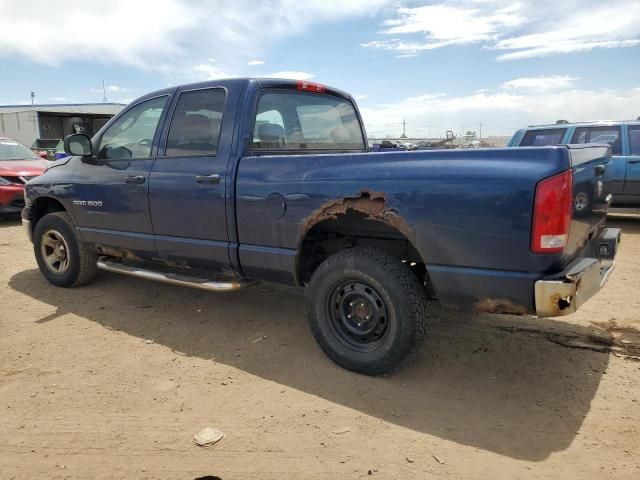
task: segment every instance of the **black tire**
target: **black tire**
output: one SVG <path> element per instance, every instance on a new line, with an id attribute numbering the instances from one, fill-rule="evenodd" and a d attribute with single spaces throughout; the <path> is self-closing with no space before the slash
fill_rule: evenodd
<path id="1" fill-rule="evenodd" d="M 51 284 L 61 287 L 74 287 L 89 283 L 97 273 L 97 254 L 78 238 L 72 220 L 67 212 L 54 212 L 46 215 L 38 221 L 34 230 L 34 236 L 33 240 L 36 259 L 41 272 Z M 43 243 L 57 242 L 62 245 L 61 250 L 65 253 L 63 261 L 67 261 L 65 269 L 61 267 L 56 271 L 55 265 L 51 266 L 47 259 L 51 257 L 47 252 L 55 254 L 56 247 L 45 246 L 43 251 Z"/>
<path id="2" fill-rule="evenodd" d="M 370 248 L 354 248 L 337 253 L 325 260 L 314 273 L 306 289 L 307 314 L 312 332 L 319 345 L 334 362 L 347 369 L 367 375 L 378 375 L 388 373 L 397 368 L 410 352 L 424 340 L 427 323 L 427 299 L 425 289 L 408 267 L 397 258 L 381 250 Z"/>

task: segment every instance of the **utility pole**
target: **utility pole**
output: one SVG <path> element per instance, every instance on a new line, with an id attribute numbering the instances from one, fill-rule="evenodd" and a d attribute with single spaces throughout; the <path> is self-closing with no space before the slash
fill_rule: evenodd
<path id="1" fill-rule="evenodd" d="M 482 138 L 482 123 L 480 120 L 479 127 L 479 140 L 483 139 Z"/>
<path id="2" fill-rule="evenodd" d="M 34 105 L 35 93 L 36 92 L 32 91 L 30 92 L 31 104 L 32 105 Z"/>
<path id="3" fill-rule="evenodd" d="M 407 138 L 406 133 L 406 122 L 404 118 L 402 123 L 403 129 L 402 134 L 400 138 Z"/>
<path id="4" fill-rule="evenodd" d="M 108 100 L 107 99 L 105 86 L 105 82 L 103 78 L 102 82 L 103 92 L 103 103 L 107 103 Z"/>

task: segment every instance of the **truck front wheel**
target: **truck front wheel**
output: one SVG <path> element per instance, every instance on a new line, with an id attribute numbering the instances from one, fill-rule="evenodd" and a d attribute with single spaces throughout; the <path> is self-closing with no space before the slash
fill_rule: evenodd
<path id="1" fill-rule="evenodd" d="M 85 244 L 81 242 L 77 235 L 69 214 L 65 212 L 54 212 L 46 215 L 38 221 L 34 230 L 34 251 L 39 268 L 41 272 L 49 282 L 57 286 L 66 287 L 78 286 L 89 282 L 95 276 L 97 269 L 97 255 Z"/>
<path id="2" fill-rule="evenodd" d="M 413 348 L 421 343 L 425 335 L 427 318 L 426 295 L 425 290 L 411 270 L 397 258 L 381 250 L 370 248 L 353 248 L 338 253 L 325 260 L 314 273 L 306 289 L 307 313 L 312 332 L 322 349 L 334 362 L 347 369 L 369 375 L 377 375 L 390 372 L 399 365 Z"/>

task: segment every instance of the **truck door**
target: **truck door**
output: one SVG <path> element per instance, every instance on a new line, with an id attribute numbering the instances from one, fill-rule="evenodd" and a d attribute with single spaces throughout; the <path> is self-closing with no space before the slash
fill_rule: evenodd
<path id="1" fill-rule="evenodd" d="M 136 256 L 149 257 L 155 256 L 155 247 L 148 206 L 148 179 L 153 161 L 152 150 L 160 121 L 168 104 L 168 95 L 146 100 L 134 105 L 119 116 L 97 141 L 96 150 L 97 162 L 80 162 L 74 171 L 72 185 L 74 202 L 73 207 L 79 229 L 85 240 L 109 247 L 120 247 L 134 252 Z"/>
<path id="2" fill-rule="evenodd" d="M 627 158 L 626 175 L 623 194 L 626 196 L 632 196 L 636 199 L 628 198 L 628 200 L 635 204 L 640 204 L 640 125 L 629 125 L 628 128 L 629 150 L 629 155 Z"/>
<path id="3" fill-rule="evenodd" d="M 227 89 L 219 87 L 179 91 L 170 113 L 170 122 L 165 127 L 163 136 L 164 142 L 151 172 L 149 198 L 151 216 L 158 254 L 173 265 L 204 269 L 210 271 L 229 270 L 227 221 L 225 209 L 227 186 L 226 170 L 229 158 L 234 122 L 233 106 L 238 103 L 229 98 Z"/>

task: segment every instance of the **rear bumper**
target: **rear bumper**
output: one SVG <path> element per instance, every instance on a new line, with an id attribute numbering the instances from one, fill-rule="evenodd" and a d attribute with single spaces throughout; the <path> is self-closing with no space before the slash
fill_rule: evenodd
<path id="1" fill-rule="evenodd" d="M 583 304 L 603 287 L 614 268 L 614 260 L 620 240 L 620 229 L 606 228 L 600 234 L 593 243 L 592 254 L 593 258 L 581 258 L 572 263 L 562 272 L 551 277 L 542 279 L 535 282 L 535 308 L 537 317 L 548 317 L 568 315 L 575 312 Z"/>

